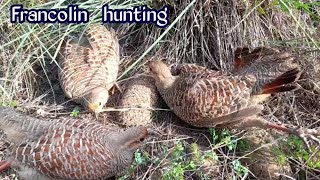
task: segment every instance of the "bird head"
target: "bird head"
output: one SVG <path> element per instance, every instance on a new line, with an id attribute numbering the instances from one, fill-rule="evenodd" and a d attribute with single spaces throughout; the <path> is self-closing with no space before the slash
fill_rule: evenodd
<path id="1" fill-rule="evenodd" d="M 170 71 L 170 69 L 166 64 L 159 60 L 153 60 L 148 63 L 149 70 L 149 74 L 155 79 L 156 83 L 156 84 L 160 84 L 164 86 L 172 80 L 174 79 Z"/>
<path id="2" fill-rule="evenodd" d="M 150 128 L 148 128 L 141 126 L 137 126 L 139 127 L 132 127 L 121 133 L 120 138 L 118 136 L 117 141 L 119 144 L 120 142 L 120 149 L 124 150 L 131 154 L 133 154 L 144 142 L 150 135 L 158 135 L 158 133 L 154 130 Z"/>
<path id="3" fill-rule="evenodd" d="M 133 159 L 135 151 L 140 147 L 141 147 L 147 138 L 151 135 L 160 135 L 155 130 L 141 126 L 137 126 L 139 127 L 133 127 L 129 128 L 125 131 L 108 134 L 106 137 L 107 143 L 113 145 L 115 152 L 115 153 L 118 157 L 117 156 L 118 164 L 118 169 L 125 169 L 129 167 Z"/>
<path id="4" fill-rule="evenodd" d="M 89 94 L 85 96 L 84 101 L 85 102 L 83 102 L 86 107 L 95 114 L 96 118 L 98 118 L 98 114 L 101 112 L 102 112 L 104 106 L 107 102 L 109 97 L 109 92 L 105 88 L 99 87 L 94 89 L 89 93 Z"/>

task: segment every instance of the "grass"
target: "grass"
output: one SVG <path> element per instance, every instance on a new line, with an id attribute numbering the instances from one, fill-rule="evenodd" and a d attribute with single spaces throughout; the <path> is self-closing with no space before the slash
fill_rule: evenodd
<path id="1" fill-rule="evenodd" d="M 186 0 L 168 1 L 145 0 L 141 1 L 130 0 L 118 1 L 113 0 L 108 2 L 113 8 L 126 8 L 138 5 L 147 4 L 152 7 L 159 8 L 166 4 L 171 4 L 170 25 L 165 29 L 160 29 L 152 25 L 130 24 L 110 25 L 116 29 L 120 40 L 122 56 L 121 71 L 118 77 L 118 81 L 125 81 L 139 71 L 148 59 L 166 59 L 168 63 L 179 62 L 196 63 L 214 69 L 228 71 L 233 64 L 233 50 L 239 46 L 269 46 L 291 51 L 294 55 L 298 57 L 299 63 L 305 70 L 304 77 L 299 83 L 302 87 L 298 91 L 277 96 L 266 103 L 264 112 L 266 117 L 272 121 L 285 122 L 312 128 L 319 127 L 320 108 L 320 48 L 319 19 L 320 7 L 319 2 L 295 0 L 276 0 L 272 2 L 261 0 L 256 0 L 237 2 L 231 0 L 223 1 Z M 78 106 L 66 99 L 61 91 L 57 77 L 59 50 L 65 38 L 77 38 L 82 36 L 88 24 L 10 24 L 9 19 L 9 5 L 20 3 L 29 8 L 63 8 L 74 1 L 67 0 L 53 1 L 42 0 L 20 1 L 9 0 L 0 2 L 0 105 L 24 108 L 30 115 L 36 115 L 39 110 L 49 117 L 64 116 L 78 117 L 85 113 Z M 244 139 L 246 135 L 242 131 L 230 132 L 226 130 L 206 129 L 196 129 L 187 127 L 173 116 L 160 117 L 160 123 L 153 123 L 164 135 L 143 147 L 136 152 L 134 162 L 128 171 L 118 179 L 250 179 L 255 174 L 243 160 L 247 157 L 240 152 L 254 153 L 256 150 Z M 279 140 L 279 145 L 272 148 L 278 159 L 283 166 L 289 163 L 296 171 L 289 176 L 298 179 L 316 179 L 319 168 L 319 153 L 311 154 L 306 151 L 299 140 L 290 138 L 286 140 Z M 97 0 L 77 1 L 81 8 L 88 9 L 91 14 L 90 23 L 98 22 L 101 17 L 99 10 L 105 2 Z M 15 173 L 11 170 L 2 176 L 8 179 L 15 179 Z M 269 143 L 263 143 L 258 149 Z"/>
<path id="2" fill-rule="evenodd" d="M 282 143 L 282 147 L 275 148 L 274 151 L 278 154 L 280 162 L 288 161 L 289 158 L 292 158 L 302 163 L 305 163 L 305 165 L 311 168 L 318 169 L 320 168 L 320 162 L 319 160 L 320 156 L 319 152 L 315 149 L 315 147 L 312 148 L 313 152 L 311 153 L 307 151 L 304 147 L 304 144 L 302 140 L 294 136 L 291 136 L 287 141 L 283 142 Z"/>

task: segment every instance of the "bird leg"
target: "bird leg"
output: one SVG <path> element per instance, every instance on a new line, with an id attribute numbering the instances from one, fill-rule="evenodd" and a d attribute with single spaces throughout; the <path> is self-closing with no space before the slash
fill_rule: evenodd
<path id="1" fill-rule="evenodd" d="M 0 172 L 2 172 L 7 169 L 10 168 L 12 161 L 1 161 L 0 164 L 1 164 L 0 167 Z"/>
<path id="2" fill-rule="evenodd" d="M 283 126 L 272 123 L 270 123 L 269 122 L 268 127 L 271 128 L 285 132 L 289 133 L 290 134 L 296 135 L 296 136 L 301 138 L 304 142 L 308 149 L 311 150 L 310 146 L 308 142 L 309 138 L 310 139 L 316 142 L 320 145 L 320 139 L 316 137 L 319 136 L 320 136 L 320 131 L 319 131 L 315 129 L 308 129 L 300 127 L 290 128 Z"/>
<path id="3" fill-rule="evenodd" d="M 251 116 L 234 125 L 234 128 L 239 128 L 239 129 L 251 127 L 258 127 L 264 129 L 268 128 L 273 129 L 274 129 L 291 134 L 295 135 L 303 140 L 308 149 L 311 150 L 308 141 L 310 139 L 316 142 L 320 145 L 320 140 L 316 137 L 320 136 L 320 131 L 319 131 L 315 129 L 307 129 L 300 127 L 291 127 L 287 127 L 283 125 L 279 125 L 272 122 L 270 122 L 265 119 L 261 117 Z"/>

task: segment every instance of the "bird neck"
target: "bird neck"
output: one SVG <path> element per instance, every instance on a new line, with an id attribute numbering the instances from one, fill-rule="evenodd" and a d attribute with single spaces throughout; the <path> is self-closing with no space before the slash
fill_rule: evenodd
<path id="1" fill-rule="evenodd" d="M 117 171 L 120 172 L 121 172 L 129 167 L 133 160 L 133 153 L 129 150 L 124 149 L 120 149 L 118 154 L 117 155 Z"/>
<path id="2" fill-rule="evenodd" d="M 170 89 L 173 85 L 175 82 L 177 78 L 176 76 L 169 76 L 171 77 L 161 78 L 157 81 L 156 80 L 156 85 L 159 89 L 164 90 Z"/>
<path id="3" fill-rule="evenodd" d="M 124 158 L 125 157 L 127 157 L 131 155 L 135 152 L 136 148 L 132 147 L 129 146 L 130 142 L 131 142 L 133 137 L 128 134 L 128 131 L 125 131 L 118 133 L 113 137 L 111 136 L 112 139 L 114 144 L 115 144 L 116 149 L 118 149 L 121 154 L 125 154 Z"/>
<path id="4" fill-rule="evenodd" d="M 127 136 L 122 134 L 117 133 L 113 133 L 111 134 L 107 134 L 109 135 L 105 138 L 109 140 L 106 143 L 111 147 L 110 149 L 114 150 L 113 154 L 114 153 L 116 161 L 116 172 L 120 172 L 127 168 L 131 163 L 133 159 L 133 153 L 131 149 L 127 149 L 124 145 L 128 138 Z M 124 133 L 126 132 L 122 132 L 120 133 Z"/>

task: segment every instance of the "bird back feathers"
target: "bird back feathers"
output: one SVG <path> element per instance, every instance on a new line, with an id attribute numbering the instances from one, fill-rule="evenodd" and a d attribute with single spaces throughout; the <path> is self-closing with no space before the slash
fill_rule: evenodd
<path id="1" fill-rule="evenodd" d="M 129 128 L 128 130 L 121 132 L 117 129 L 109 128 L 98 123 L 87 120 L 82 120 L 70 118 L 45 121 L 25 116 L 10 109 L 0 107 L 0 127 L 7 135 L 10 141 L 14 143 L 12 154 L 14 162 L 19 162 L 34 168 L 43 174 L 50 177 L 66 179 L 98 179 L 107 178 L 112 176 L 128 167 L 131 163 L 134 151 L 140 146 L 142 141 L 147 137 L 148 133 L 147 129 L 142 127 Z M 20 132 L 24 135 L 19 139 L 15 138 L 13 133 Z"/>
<path id="2" fill-rule="evenodd" d="M 59 62 L 61 69 L 59 73 L 60 83 L 67 97 L 72 98 L 79 103 L 79 98 L 80 98 L 87 94 L 93 89 L 99 87 L 103 87 L 109 90 L 113 85 L 117 78 L 119 62 L 119 47 L 118 40 L 113 30 L 109 31 L 105 26 L 98 24 L 89 25 L 86 35 L 87 35 L 86 43 L 80 43 L 73 40 L 67 40 L 65 45 L 61 50 L 62 57 Z"/>
<path id="3" fill-rule="evenodd" d="M 251 75 L 243 76 L 230 76 L 220 72 L 211 70 L 207 70 L 193 66 L 192 67 L 195 73 L 188 73 L 182 68 L 178 69 L 179 76 L 175 79 L 175 83 L 170 88 L 166 89 L 159 88 L 162 96 L 171 109 L 172 108 L 177 115 L 184 120 L 196 126 L 214 126 L 214 122 L 216 118 L 221 118 L 239 111 L 246 108 L 249 105 L 251 90 L 256 81 L 255 77 Z"/>

